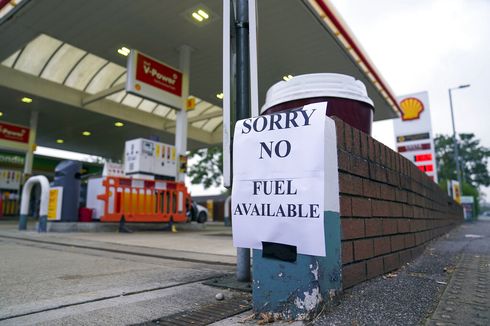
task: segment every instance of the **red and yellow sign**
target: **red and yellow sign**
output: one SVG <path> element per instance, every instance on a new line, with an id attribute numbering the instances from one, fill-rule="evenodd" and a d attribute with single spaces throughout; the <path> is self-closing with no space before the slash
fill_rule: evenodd
<path id="1" fill-rule="evenodd" d="M 403 121 L 414 120 L 419 119 L 421 114 L 424 110 L 424 106 L 422 102 L 418 99 L 413 97 L 408 97 L 410 98 L 406 98 L 400 102 L 400 107 L 402 110 L 402 119 Z"/>
<path id="2" fill-rule="evenodd" d="M 26 143 L 26 145 L 29 141 L 29 128 L 21 126 L 0 122 L 0 139 L 12 141 L 17 142 Z"/>
<path id="3" fill-rule="evenodd" d="M 194 110 L 196 105 L 196 98 L 194 97 L 189 97 L 186 102 L 186 110 L 189 111 Z"/>
<path id="4" fill-rule="evenodd" d="M 164 105 L 170 106 L 176 109 L 185 109 L 182 102 L 183 80 L 183 73 L 176 69 L 145 54 L 133 49 L 128 56 L 127 71 L 126 92 L 155 101 Z"/>
<path id="5" fill-rule="evenodd" d="M 180 71 L 176 70 L 141 53 L 137 53 L 136 64 L 136 80 L 147 84 L 178 96 L 182 96 L 182 74 Z"/>
<path id="6" fill-rule="evenodd" d="M 452 180 L 451 182 L 453 198 L 455 202 L 456 201 L 459 205 L 461 202 L 461 196 L 462 196 L 461 192 L 461 188 L 459 182 Z"/>

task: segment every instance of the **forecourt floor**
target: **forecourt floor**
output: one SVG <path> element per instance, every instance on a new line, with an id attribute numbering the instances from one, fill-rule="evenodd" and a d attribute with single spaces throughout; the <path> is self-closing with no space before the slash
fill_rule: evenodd
<path id="1" fill-rule="evenodd" d="M 12 221 L 0 223 L 0 325 L 40 324 L 45 325 L 75 324 L 80 325 L 107 324 L 131 324 L 145 322 L 183 311 L 217 303 L 215 295 L 220 292 L 226 297 L 224 301 L 245 294 L 203 285 L 202 281 L 221 276 L 232 275 L 235 269 L 235 250 L 231 245 L 231 229 L 218 225 L 211 225 L 200 231 L 182 230 L 177 233 L 165 232 L 137 232 L 129 234 L 109 233 L 52 233 L 40 234 L 32 231 L 22 232 L 16 231 L 16 224 Z"/>

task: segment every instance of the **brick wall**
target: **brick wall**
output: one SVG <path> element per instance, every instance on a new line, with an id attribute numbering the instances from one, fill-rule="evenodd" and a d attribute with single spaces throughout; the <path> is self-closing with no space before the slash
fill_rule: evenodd
<path id="1" fill-rule="evenodd" d="M 366 280 L 394 270 L 421 254 L 427 242 L 445 233 L 463 221 L 463 209 L 458 205 L 430 179 L 408 160 L 374 139 L 334 117 L 337 129 L 340 194 L 340 207 L 342 234 L 343 286 L 347 288 Z"/>

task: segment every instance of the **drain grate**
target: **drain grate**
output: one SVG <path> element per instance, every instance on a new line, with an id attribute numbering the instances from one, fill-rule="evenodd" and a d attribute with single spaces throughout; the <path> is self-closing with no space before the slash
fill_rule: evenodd
<path id="1" fill-rule="evenodd" d="M 251 309 L 251 300 L 250 295 L 240 294 L 228 299 L 215 303 L 203 306 L 197 309 L 185 311 L 166 316 L 147 322 L 135 325 L 142 325 L 146 326 L 153 325 L 183 326 L 194 325 L 207 325 L 241 313 Z"/>

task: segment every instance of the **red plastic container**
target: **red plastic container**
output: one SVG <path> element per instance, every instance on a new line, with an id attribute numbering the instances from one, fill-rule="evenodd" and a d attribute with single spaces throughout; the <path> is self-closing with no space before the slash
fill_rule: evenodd
<path id="1" fill-rule="evenodd" d="M 308 104 L 328 101 L 326 115 L 329 116 L 336 116 L 353 127 L 371 135 L 374 110 L 373 102 L 368 96 L 364 84 L 360 81 L 346 75 L 330 73 L 319 73 L 317 74 L 298 75 L 287 81 L 280 81 L 268 89 L 266 97 L 266 101 L 261 110 L 261 114 L 269 114 L 286 111 L 292 109 L 301 107 Z"/>
<path id="2" fill-rule="evenodd" d="M 91 222 L 92 220 L 93 209 L 83 207 L 79 209 L 79 221 L 82 222 Z"/>

